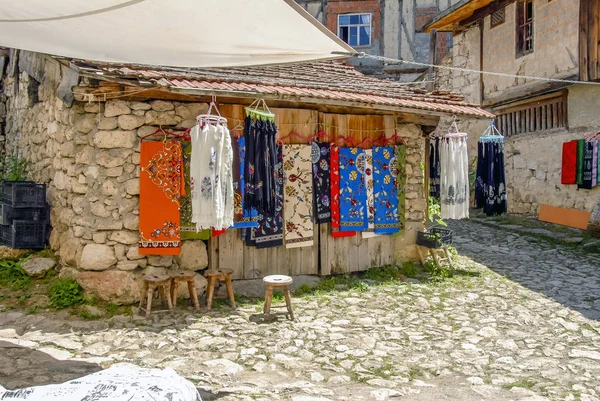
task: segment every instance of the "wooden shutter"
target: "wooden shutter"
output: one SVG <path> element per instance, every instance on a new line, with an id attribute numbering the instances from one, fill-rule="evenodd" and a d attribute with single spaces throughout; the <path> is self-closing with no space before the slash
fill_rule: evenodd
<path id="1" fill-rule="evenodd" d="M 595 81 L 600 80 L 599 49 L 600 33 L 599 12 L 600 14 L 600 0 L 580 0 L 580 31 L 579 40 L 580 80 L 587 81 Z"/>

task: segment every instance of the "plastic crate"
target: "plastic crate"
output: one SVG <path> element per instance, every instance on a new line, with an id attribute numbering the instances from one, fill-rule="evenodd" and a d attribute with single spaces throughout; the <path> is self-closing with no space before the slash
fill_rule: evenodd
<path id="1" fill-rule="evenodd" d="M 47 224 L 44 222 L 37 222 L 16 220 L 10 225 L 6 225 L 0 226 L 0 242 L 4 245 L 16 249 L 41 249 L 45 248 Z"/>
<path id="2" fill-rule="evenodd" d="M 445 245 L 452 245 L 452 230 L 438 227 L 432 227 L 426 232 L 417 232 L 417 245 L 423 246 L 429 248 L 439 248 Z"/>
<path id="3" fill-rule="evenodd" d="M 2 181 L 2 193 L 1 198 L 2 202 L 16 208 L 46 207 L 46 185 L 28 181 Z"/>
<path id="4" fill-rule="evenodd" d="M 8 204 L 0 202 L 0 225 L 10 225 L 14 220 L 18 220 L 42 222 L 49 224 L 50 220 L 50 212 L 48 203 L 45 207 L 29 208 L 15 208 Z"/>

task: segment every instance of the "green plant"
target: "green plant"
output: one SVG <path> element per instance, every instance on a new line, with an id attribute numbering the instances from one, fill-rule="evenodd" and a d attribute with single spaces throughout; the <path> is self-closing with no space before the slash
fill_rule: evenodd
<path id="1" fill-rule="evenodd" d="M 366 292 L 369 290 L 369 286 L 365 283 L 361 281 L 357 280 L 353 280 L 355 281 L 351 281 L 349 285 L 349 288 L 357 291 L 363 293 L 361 292 Z"/>
<path id="2" fill-rule="evenodd" d="M 39 306 L 37 305 L 31 305 L 27 310 L 27 311 L 29 314 L 33 314 L 37 312 L 39 310 Z"/>
<path id="3" fill-rule="evenodd" d="M 26 175 L 27 163 L 25 159 L 17 156 L 8 156 L 4 161 L 2 171 L 2 179 L 6 180 L 15 181 L 22 181 L 27 179 Z"/>
<path id="4" fill-rule="evenodd" d="M 441 207 L 437 200 L 429 196 L 428 201 L 428 214 L 430 223 L 435 223 L 441 226 L 448 226 L 441 218 Z"/>
<path id="5" fill-rule="evenodd" d="M 29 292 L 25 292 L 27 293 L 22 294 L 18 296 L 17 295 L 17 300 L 19 304 L 23 305 L 30 297 L 31 299 L 32 294 Z"/>
<path id="6" fill-rule="evenodd" d="M 317 292 L 329 292 L 334 290 L 335 289 L 336 281 L 335 277 L 331 277 L 327 279 L 323 279 L 315 286 L 314 291 Z"/>
<path id="7" fill-rule="evenodd" d="M 475 156 L 469 166 L 469 170 L 468 174 L 469 176 L 470 190 L 470 199 L 474 200 L 475 198 L 475 186 L 477 170 L 478 158 L 479 157 Z"/>
<path id="8" fill-rule="evenodd" d="M 399 269 L 395 266 L 391 265 L 385 265 L 383 266 L 373 267 L 365 272 L 364 277 L 367 279 L 379 282 L 384 282 L 396 280 L 400 278 L 400 273 Z"/>
<path id="9" fill-rule="evenodd" d="M 2 260 L 0 263 L 0 285 L 11 288 L 14 291 L 26 289 L 31 283 L 31 279 L 22 268 L 18 262 L 10 260 Z"/>
<path id="10" fill-rule="evenodd" d="M 400 273 L 406 277 L 413 278 L 417 276 L 418 270 L 417 264 L 413 262 L 404 262 L 400 268 Z"/>
<path id="11" fill-rule="evenodd" d="M 82 289 L 78 283 L 72 279 L 58 279 L 48 288 L 49 304 L 54 308 L 58 309 L 81 304 L 85 302 Z"/>
<path id="12" fill-rule="evenodd" d="M 301 297 L 312 293 L 312 290 L 310 286 L 306 284 L 303 284 L 297 288 L 294 292 L 294 295 L 298 297 Z"/>
<path id="13" fill-rule="evenodd" d="M 450 268 L 442 267 L 438 267 L 434 262 L 430 260 L 424 266 L 424 270 L 429 273 L 433 281 L 442 281 L 446 279 L 450 278 L 454 276 L 453 270 Z"/>

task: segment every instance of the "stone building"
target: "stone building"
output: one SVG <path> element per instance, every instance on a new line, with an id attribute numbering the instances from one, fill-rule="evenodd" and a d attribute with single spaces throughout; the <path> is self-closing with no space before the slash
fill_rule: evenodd
<path id="1" fill-rule="evenodd" d="M 414 258 L 415 233 L 424 227 L 426 208 L 423 187 L 424 134 L 434 129 L 440 117 L 455 113 L 467 116 L 489 118 L 489 114 L 450 94 L 431 94 L 363 76 L 351 67 L 332 62 L 255 68 L 185 70 L 169 68 L 146 69 L 116 65 L 103 65 L 80 62 L 29 52 L 11 50 L 2 80 L 1 95 L 7 112 L 4 121 L 3 151 L 6 156 L 18 156 L 26 159 L 30 179 L 48 184 L 48 201 L 52 208 L 50 245 L 59 257 L 62 275 L 71 275 L 88 291 L 106 300 L 125 303 L 134 301 L 139 295 L 139 278 L 146 273 L 180 268 L 200 271 L 208 265 L 234 268 L 234 278 L 255 278 L 256 274 L 328 274 L 362 270 L 374 265 Z M 221 114 L 230 119 L 230 129 L 235 133 L 244 117 L 243 107 L 258 97 L 265 99 L 276 115 L 280 136 L 295 130 L 306 137 L 324 129 L 334 137 L 351 133 L 356 139 L 388 137 L 396 133 L 407 141 L 406 229 L 400 237 L 383 236 L 365 240 L 359 238 L 331 240 L 329 224 L 315 227 L 320 239 L 313 247 L 259 249 L 244 247 L 236 229 L 208 241 L 184 241 L 180 256 L 141 256 L 137 251 L 139 219 L 140 138 L 161 127 L 176 132 L 192 127 L 198 114 L 205 112 L 211 96 L 217 96 Z M 199 273 L 196 284 L 201 291 L 206 283 Z"/>
<path id="2" fill-rule="evenodd" d="M 397 59 L 427 63 L 429 59 L 430 38 L 428 34 L 420 31 L 421 27 L 435 15 L 455 4 L 459 0 L 416 0 L 412 1 L 394 0 L 295 0 L 329 29 L 360 52 Z M 399 65 L 395 64 L 391 65 L 375 60 L 351 58 L 347 61 L 365 74 L 373 74 L 385 79 L 395 79 L 408 82 L 412 81 L 427 70 L 423 67 L 406 64 Z M 438 53 L 441 59 L 448 52 L 452 45 L 452 33 L 438 34 L 437 43 Z M 351 35 L 356 28 L 357 36 Z"/>
<path id="3" fill-rule="evenodd" d="M 479 104 L 496 115 L 496 125 L 504 135 L 509 212 L 537 216 L 539 205 L 543 204 L 591 212 L 600 197 L 600 188 L 589 190 L 578 189 L 576 185 L 561 185 L 561 159 L 563 142 L 582 138 L 585 133 L 600 130 L 600 117 L 597 100 L 600 93 L 600 86 L 582 83 L 556 82 L 439 69 L 436 74 L 437 88 L 455 91 L 471 102 Z M 470 69 L 510 74 L 579 81 L 596 81 L 600 78 L 598 68 L 598 25 L 592 23 L 598 16 L 599 4 L 598 0 L 539 0 L 497 1 L 463 0 L 427 23 L 425 31 L 435 30 L 454 33 L 454 48 L 441 64 Z M 486 127 L 485 123 L 467 122 L 462 126 L 469 134 L 471 156 L 476 156 L 476 142 Z"/>

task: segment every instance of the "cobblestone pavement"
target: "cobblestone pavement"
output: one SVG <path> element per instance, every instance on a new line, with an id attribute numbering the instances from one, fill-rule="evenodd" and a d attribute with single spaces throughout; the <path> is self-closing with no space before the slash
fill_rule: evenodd
<path id="1" fill-rule="evenodd" d="M 454 278 L 439 283 L 419 282 L 398 282 L 293 299 L 297 321 L 260 322 L 260 305 L 244 305 L 233 311 L 226 307 L 197 315 L 183 309 L 175 316 L 156 314 L 152 322 L 120 316 L 104 321 L 85 322 L 40 314 L 0 313 L 0 384 L 10 388 L 69 380 L 117 362 L 131 362 L 144 366 L 172 368 L 198 385 L 205 400 L 289 400 L 300 401 L 405 399 L 420 400 L 600 400 L 600 260 L 596 256 L 472 222 L 453 222 L 455 243 L 462 256 L 460 263 L 463 267 Z"/>

